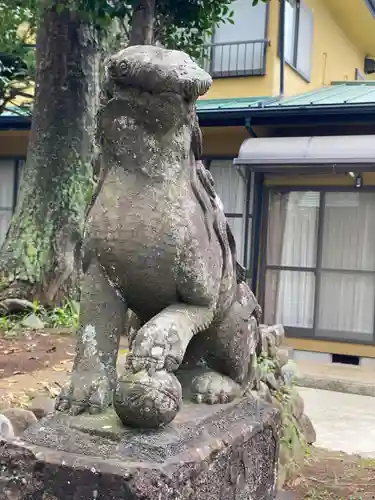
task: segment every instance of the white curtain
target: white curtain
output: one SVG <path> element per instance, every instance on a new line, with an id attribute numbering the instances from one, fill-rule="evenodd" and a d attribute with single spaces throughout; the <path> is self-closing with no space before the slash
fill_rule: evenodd
<path id="1" fill-rule="evenodd" d="M 267 264 L 282 267 L 311 268 L 316 266 L 317 230 L 320 196 L 318 192 L 291 192 L 289 193 L 272 193 L 270 201 L 268 241 Z M 315 285 L 315 276 L 312 271 L 297 270 L 268 270 L 266 281 L 266 302 L 265 307 L 266 321 L 280 323 L 290 327 L 312 328 L 313 324 Z"/>
<path id="2" fill-rule="evenodd" d="M 13 204 L 13 192 L 15 169 L 15 162 L 10 160 L 0 160 L 0 209 L 8 208 L 12 208 Z"/>
<path id="3" fill-rule="evenodd" d="M 322 273 L 318 328 L 326 334 L 346 336 L 355 333 L 367 335 L 371 339 L 374 327 L 375 275 L 364 271 L 375 271 L 375 193 L 351 193 L 327 193 L 324 216 L 322 259 Z M 343 273 L 339 270 L 348 271 Z"/>
<path id="4" fill-rule="evenodd" d="M 14 181 L 15 169 L 14 161 L 8 160 L 0 160 L 0 246 L 2 245 L 11 220 L 13 204 Z"/>
<path id="5" fill-rule="evenodd" d="M 247 183 L 246 170 L 234 166 L 232 160 L 213 160 L 210 165 L 210 171 L 214 179 L 216 192 L 217 192 L 223 204 L 226 213 L 231 213 L 244 214 L 246 205 L 246 195 Z"/>
<path id="6" fill-rule="evenodd" d="M 13 214 L 9 211 L 0 210 L 0 249 L 4 241 L 7 231 L 9 227 L 12 215 Z"/>
<path id="7" fill-rule="evenodd" d="M 328 192 L 324 194 L 325 203 L 323 217 L 321 277 L 318 301 L 319 305 L 316 335 L 351 340 L 372 340 L 374 327 L 375 283 L 375 193 L 355 192 Z M 265 308 L 267 322 L 280 322 L 289 327 L 312 328 L 314 312 L 315 274 L 307 269 L 316 266 L 317 244 L 317 230 L 320 193 L 312 192 L 291 192 L 289 193 L 272 193 L 270 201 L 267 253 L 267 265 L 291 268 L 303 268 L 298 270 L 288 269 L 281 270 L 267 269 Z"/>
<path id="8" fill-rule="evenodd" d="M 236 242 L 237 256 L 238 260 L 241 264 L 246 265 L 243 261 L 244 246 L 245 226 L 247 182 L 246 170 L 234 167 L 231 160 L 216 160 L 211 162 L 210 166 L 210 170 L 215 182 L 215 189 L 223 204 L 225 213 L 241 215 L 241 217 L 232 218 L 228 217 L 228 222 L 232 230 Z"/>
<path id="9" fill-rule="evenodd" d="M 246 263 L 244 263 L 244 245 L 245 223 L 245 218 L 227 218 L 229 225 L 231 229 L 236 242 L 236 248 L 237 258 L 238 262 L 246 267 Z"/>

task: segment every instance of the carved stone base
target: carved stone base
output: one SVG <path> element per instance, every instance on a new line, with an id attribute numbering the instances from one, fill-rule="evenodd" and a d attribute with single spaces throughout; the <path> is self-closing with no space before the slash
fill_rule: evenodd
<path id="1" fill-rule="evenodd" d="M 159 431 L 141 431 L 122 427 L 114 412 L 110 411 L 100 416 L 89 416 L 71 417 L 61 414 L 45 418 L 25 433 L 21 440 L 0 442 L 0 500 L 7 500 L 178 500 L 270 500 L 275 498 L 279 439 L 281 427 L 280 415 L 275 408 L 261 406 L 257 400 L 251 397 L 235 401 L 227 405 L 211 406 L 186 403 L 172 424 Z"/>

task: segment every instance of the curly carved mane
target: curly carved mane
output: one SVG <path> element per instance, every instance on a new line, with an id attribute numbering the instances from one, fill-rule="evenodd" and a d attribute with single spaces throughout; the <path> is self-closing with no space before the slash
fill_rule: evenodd
<path id="1" fill-rule="evenodd" d="M 197 116 L 195 113 L 194 120 L 194 124 L 192 132 L 192 142 L 191 146 L 195 158 L 194 167 L 192 170 L 191 181 L 192 190 L 203 212 L 209 240 L 212 238 L 212 229 L 215 234 L 221 247 L 223 256 L 223 267 L 222 272 L 224 273 L 228 265 L 228 260 L 231 259 L 234 267 L 236 267 L 237 281 L 240 282 L 245 280 L 245 269 L 240 266 L 237 261 L 235 240 L 227 220 L 219 203 L 217 194 L 215 190 L 213 177 L 200 160 L 202 153 L 202 137 Z"/>

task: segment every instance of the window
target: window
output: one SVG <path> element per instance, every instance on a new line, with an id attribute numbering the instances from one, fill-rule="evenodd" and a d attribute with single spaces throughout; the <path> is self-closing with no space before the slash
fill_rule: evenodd
<path id="1" fill-rule="evenodd" d="M 229 6 L 234 13 L 233 18 L 233 24 L 227 22 L 221 24 L 215 28 L 211 49 L 211 71 L 214 76 L 230 76 L 256 74 L 264 74 L 265 70 L 266 31 L 267 7 L 265 3 L 260 2 L 255 7 L 250 0 L 236 0 Z"/>
<path id="2" fill-rule="evenodd" d="M 249 181 L 249 175 L 248 170 L 240 167 L 235 167 L 231 160 L 212 160 L 210 163 L 210 170 L 215 182 L 215 189 L 223 204 L 226 215 L 233 234 L 236 241 L 237 257 L 240 264 L 248 269 L 250 260 L 248 249 L 250 248 L 251 226 L 252 218 L 251 214 L 252 202 L 248 195 Z M 248 216 L 248 222 L 245 221 Z M 249 207 L 249 212 L 246 207 Z"/>
<path id="3" fill-rule="evenodd" d="M 285 60 L 299 72 L 305 79 L 310 80 L 311 76 L 312 60 L 313 35 L 314 27 L 312 10 L 299 0 L 286 0 L 285 7 Z"/>
<path id="4" fill-rule="evenodd" d="M 375 193 L 353 192 L 327 192 L 305 191 L 279 192 L 271 191 L 269 203 L 265 290 L 265 323 L 283 323 L 291 334 L 321 338 L 367 342 L 374 342 L 375 272 Z"/>

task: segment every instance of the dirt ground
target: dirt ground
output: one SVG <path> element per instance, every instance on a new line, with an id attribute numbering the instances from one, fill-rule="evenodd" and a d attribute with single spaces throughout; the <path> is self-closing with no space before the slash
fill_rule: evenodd
<path id="1" fill-rule="evenodd" d="M 17 332 L 17 335 L 7 336 L 0 332 L 0 410 L 9 406 L 20 407 L 28 407 L 32 399 L 39 395 L 45 395 L 55 398 L 60 392 L 62 385 L 66 382 L 72 367 L 75 354 L 75 335 L 66 329 L 57 331 L 52 329 L 44 329 L 36 332 L 27 331 Z M 126 351 L 127 341 L 124 337 L 120 342 L 120 353 Z"/>
<path id="2" fill-rule="evenodd" d="M 25 331 L 17 332 L 17 335 L 8 336 L 4 334 L 0 335 L 0 408 L 12 406 L 21 407 L 27 407 L 33 398 L 39 395 L 47 395 L 53 398 L 57 395 L 71 368 L 75 352 L 75 337 L 67 331 L 58 331 L 45 329 L 37 332 Z"/>
<path id="3" fill-rule="evenodd" d="M 311 448 L 311 454 L 305 461 L 302 467 L 296 472 L 296 476 L 286 489 L 293 493 L 293 500 L 366 500 L 375 499 L 375 460 L 362 458 L 357 456 L 340 453 L 317 448 Z"/>
<path id="4" fill-rule="evenodd" d="M 70 359 L 74 356 L 75 350 L 75 339 L 65 331 L 58 334 L 52 330 L 44 330 L 39 332 L 23 331 L 14 337 L 0 336 L 0 379 L 15 375 L 20 375 L 47 368 L 65 359 Z"/>
<path id="5" fill-rule="evenodd" d="M 75 336 L 66 331 L 58 332 L 52 330 L 44 330 L 37 332 L 21 332 L 15 336 L 10 338 L 0 334 L 0 409 L 9 406 L 16 406 L 27 407 L 36 395 L 49 395 L 52 399 L 56 397 L 71 371 L 75 350 Z M 295 474 L 294 478 L 287 487 L 288 491 L 293 492 L 293 500 L 366 500 L 375 499 L 375 460 L 371 460 L 316 448 L 312 448 L 309 456 Z M 123 340 L 120 348 L 126 348 L 126 341 Z"/>

